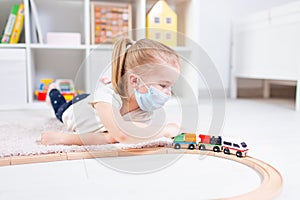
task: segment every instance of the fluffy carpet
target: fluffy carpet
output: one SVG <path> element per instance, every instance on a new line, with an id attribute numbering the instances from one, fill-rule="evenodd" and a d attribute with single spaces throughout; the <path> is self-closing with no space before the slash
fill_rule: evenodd
<path id="1" fill-rule="evenodd" d="M 129 148 L 141 148 L 150 147 L 167 146 L 171 146 L 172 140 L 168 138 L 162 138 L 147 142 L 136 144 L 115 144 L 99 145 L 83 146 L 71 145 L 73 146 L 61 145 L 41 145 L 38 141 L 42 132 L 46 130 L 60 131 L 64 131 L 64 125 L 57 120 L 53 118 L 46 118 L 48 119 L 40 118 L 42 119 L 27 121 L 0 122 L 0 157 L 14 156 L 33 155 L 53 153 L 64 152 L 84 151 L 103 150 L 111 150 Z"/>

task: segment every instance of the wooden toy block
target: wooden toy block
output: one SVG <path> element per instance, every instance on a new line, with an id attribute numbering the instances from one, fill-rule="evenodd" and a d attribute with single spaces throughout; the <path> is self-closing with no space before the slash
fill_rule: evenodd
<path id="1" fill-rule="evenodd" d="M 118 152 L 116 151 L 105 151 L 101 150 L 103 151 L 95 151 L 77 152 L 67 152 L 67 159 L 70 160 L 87 159 L 99 158 L 108 157 L 116 157 L 118 156 Z"/>
<path id="2" fill-rule="evenodd" d="M 65 153 L 57 153 L 53 154 L 46 154 L 40 155 L 22 156 L 15 156 L 11 157 L 11 165 L 25 164 L 36 163 L 48 162 L 59 161 L 67 160 L 67 154 Z"/>
<path id="3" fill-rule="evenodd" d="M 161 154 L 165 154 L 167 153 L 167 149 L 162 147 L 159 147 L 155 148 L 150 148 L 134 149 L 123 149 L 118 151 L 118 155 L 121 156 L 131 156 L 148 155 Z"/>
<path id="4" fill-rule="evenodd" d="M 191 150 L 185 149 L 180 149 L 168 148 L 167 150 L 167 154 L 184 154 L 188 152 L 188 151 L 192 151 Z"/>
<path id="5" fill-rule="evenodd" d="M 2 157 L 4 158 L 0 158 L 0 166 L 7 166 L 11 164 L 11 158 L 9 157 Z"/>
<path id="6" fill-rule="evenodd" d="M 70 160 L 75 160 L 84 159 L 88 159 L 93 158 L 91 154 L 88 152 L 67 152 L 67 159 Z"/>
<path id="7" fill-rule="evenodd" d="M 117 157 L 118 155 L 118 151 L 114 150 L 115 151 L 102 150 L 98 151 L 92 151 L 86 152 L 90 154 L 91 158 L 98 158 L 113 157 Z"/>
<path id="8" fill-rule="evenodd" d="M 189 150 L 192 151 L 188 153 L 191 154 L 198 154 L 205 155 L 208 153 L 204 151 L 205 152 L 198 150 Z"/>

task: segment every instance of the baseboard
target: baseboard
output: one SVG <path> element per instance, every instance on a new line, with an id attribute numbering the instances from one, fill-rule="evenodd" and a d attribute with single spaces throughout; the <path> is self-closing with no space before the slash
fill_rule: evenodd
<path id="1" fill-rule="evenodd" d="M 20 104 L 12 104 L 4 105 L 0 105 L 0 111 L 13 110 L 24 110 L 31 109 L 29 110 L 34 109 L 49 109 L 49 105 L 48 107 L 45 102 L 32 102 L 34 103 Z"/>
<path id="2" fill-rule="evenodd" d="M 239 88 L 237 92 L 237 97 L 240 98 L 259 98 L 263 97 L 263 92 L 262 88 Z"/>
<path id="3" fill-rule="evenodd" d="M 296 90 L 295 86 L 289 86 L 275 85 L 271 85 L 270 92 L 270 97 L 277 98 L 281 98 L 294 99 L 296 94 Z M 262 98 L 263 96 L 263 88 L 248 88 L 242 87 L 244 88 L 238 88 L 238 94 L 237 92 L 238 97 L 243 98 Z"/>

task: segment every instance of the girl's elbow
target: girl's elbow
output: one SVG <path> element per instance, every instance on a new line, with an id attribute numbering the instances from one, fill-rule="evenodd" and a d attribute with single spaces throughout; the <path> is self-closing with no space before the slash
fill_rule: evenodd
<path id="1" fill-rule="evenodd" d="M 141 142 L 141 141 L 137 139 L 132 137 L 133 136 L 128 135 L 120 130 L 116 130 L 113 132 L 109 132 L 111 133 L 111 137 L 116 141 L 122 143 L 128 144 L 137 143 Z"/>
<path id="2" fill-rule="evenodd" d="M 113 135 L 114 140 L 119 142 L 122 143 L 127 143 L 128 141 L 128 136 L 121 132 L 117 132 L 119 133 Z"/>
<path id="3" fill-rule="evenodd" d="M 133 138 L 130 136 L 123 133 L 120 133 L 118 136 L 117 141 L 118 139 L 118 142 L 126 144 L 133 144 L 141 142 L 142 141 L 136 140 L 138 139 Z"/>

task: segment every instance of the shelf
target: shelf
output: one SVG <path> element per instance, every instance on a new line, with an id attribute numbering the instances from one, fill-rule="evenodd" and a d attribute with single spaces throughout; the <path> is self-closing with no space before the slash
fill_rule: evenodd
<path id="1" fill-rule="evenodd" d="M 256 75 L 246 74 L 240 74 L 236 73 L 234 76 L 237 78 L 255 79 L 265 79 L 274 80 L 291 81 L 296 81 L 299 79 L 295 76 L 296 77 L 288 76 L 278 76 L 270 75 L 260 74 Z"/>
<path id="2" fill-rule="evenodd" d="M 113 44 L 100 44 L 98 45 L 91 45 L 90 48 L 92 50 L 112 50 L 113 48 Z M 188 47 L 182 46 L 178 46 L 174 47 L 170 47 L 173 49 L 177 52 L 189 52 L 193 51 Z"/>
<path id="3" fill-rule="evenodd" d="M 115 45 L 112 44 L 101 44 L 97 45 L 92 45 L 90 46 L 90 50 L 113 50 L 113 46 Z"/>
<path id="4" fill-rule="evenodd" d="M 41 44 L 32 44 L 31 43 L 30 48 L 35 49 L 63 49 L 78 50 L 82 50 L 86 49 L 86 45 L 57 45 Z"/>
<path id="5" fill-rule="evenodd" d="M 28 0 L 6 0 L 0 2 L 1 11 L 0 14 L 0 32 L 4 31 L 3 30 L 13 4 L 23 2 L 25 7 L 25 14 L 24 31 L 19 44 L 0 44 L 0 49 L 5 53 L 12 52 L 10 59 L 5 58 L 9 69 L 20 59 L 14 52 L 23 51 L 24 55 L 22 58 L 24 62 L 22 69 L 26 70 L 24 83 L 22 83 L 26 88 L 27 104 L 34 107 L 43 107 L 43 102 L 36 102 L 33 97 L 33 92 L 40 86 L 40 79 L 49 77 L 54 79 L 61 78 L 66 78 L 73 79 L 76 83 L 77 88 L 88 92 L 93 91 L 93 87 L 98 83 L 99 76 L 103 73 L 110 73 L 111 58 L 114 44 L 107 44 L 91 45 L 91 10 L 90 6 L 92 1 L 88 0 L 55 0 L 51 1 L 45 0 L 34 0 L 37 12 L 34 14 Z M 135 40 L 145 38 L 146 16 L 147 11 L 158 1 L 156 0 L 95 0 L 95 2 L 110 3 L 129 3 L 132 7 L 132 38 Z M 196 0 L 165 0 L 178 15 L 178 32 L 189 35 L 195 35 L 194 41 L 199 36 L 198 32 L 194 30 L 194 26 L 187 26 L 195 18 L 199 18 L 197 14 L 198 12 Z M 55 44 L 47 44 L 47 32 L 57 32 L 80 33 L 80 42 L 75 45 L 64 45 L 58 42 Z M 183 45 L 188 45 L 183 37 L 183 41 L 178 41 L 177 47 L 171 47 L 182 57 L 189 59 L 194 56 L 192 47 Z M 36 23 L 39 23 L 41 29 L 39 35 L 43 36 L 43 43 L 40 43 L 40 38 L 37 38 Z"/>
<path id="6" fill-rule="evenodd" d="M 0 48 L 25 48 L 26 46 L 26 44 L 22 43 L 18 44 L 0 44 Z"/>
<path id="7" fill-rule="evenodd" d="M 166 0 L 167 3 L 172 6 L 173 5 L 177 5 L 183 3 L 189 2 L 191 0 Z M 147 0 L 147 4 L 153 5 L 154 4 L 158 1 L 156 0 Z"/>
<path id="8" fill-rule="evenodd" d="M 188 47 L 182 46 L 177 46 L 175 47 L 170 47 L 173 49 L 177 52 L 190 52 L 193 50 Z"/>
<path id="9" fill-rule="evenodd" d="M 113 3 L 127 3 L 134 4 L 139 2 L 140 1 L 145 1 L 143 0 L 108 0 L 110 1 L 104 0 L 93 0 L 93 2 L 97 2 L 108 3 L 106 2 Z"/>

